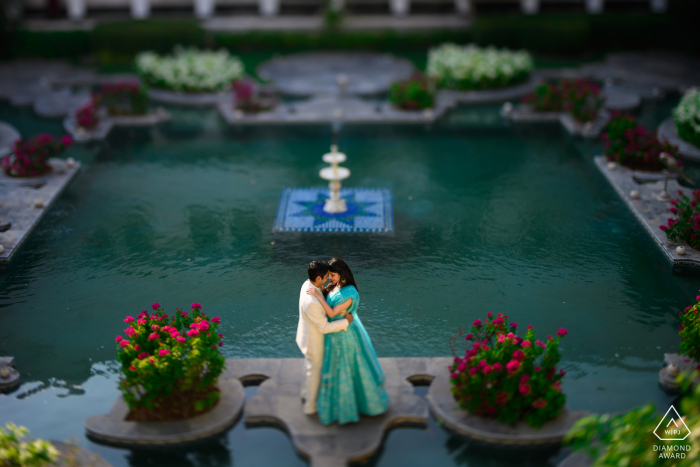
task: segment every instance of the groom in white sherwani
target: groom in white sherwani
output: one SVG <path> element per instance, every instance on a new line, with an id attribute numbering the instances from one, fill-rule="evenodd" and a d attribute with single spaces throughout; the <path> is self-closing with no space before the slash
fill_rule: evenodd
<path id="1" fill-rule="evenodd" d="M 304 356 L 304 370 L 302 383 L 301 396 L 305 401 L 303 408 L 304 413 L 308 415 L 317 413 L 316 405 L 320 383 L 324 354 L 324 334 L 345 331 L 354 318 L 349 314 L 343 319 L 329 322 L 323 308 L 318 299 L 306 292 L 311 284 L 321 292 L 321 288 L 327 280 L 329 271 L 327 262 L 321 261 L 312 261 L 308 267 L 308 280 L 304 282 L 301 288 L 299 300 L 299 320 L 296 338 L 296 342 Z"/>

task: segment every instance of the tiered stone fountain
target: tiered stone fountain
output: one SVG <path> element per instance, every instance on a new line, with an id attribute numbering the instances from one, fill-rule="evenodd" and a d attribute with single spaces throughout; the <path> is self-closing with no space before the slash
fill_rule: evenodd
<path id="1" fill-rule="evenodd" d="M 350 176 L 350 170 L 344 167 L 340 167 L 338 164 L 344 162 L 347 158 L 345 154 L 338 151 L 338 146 L 334 143 L 331 147 L 331 152 L 323 155 L 323 161 L 332 166 L 324 168 L 320 171 L 320 177 L 329 181 L 330 198 L 327 198 L 323 208 L 324 212 L 334 214 L 347 212 L 347 205 L 345 199 L 340 198 L 341 181 Z"/>

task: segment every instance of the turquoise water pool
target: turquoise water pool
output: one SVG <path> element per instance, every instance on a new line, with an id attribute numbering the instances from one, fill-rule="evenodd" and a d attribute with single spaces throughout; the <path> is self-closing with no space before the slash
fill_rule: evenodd
<path id="1" fill-rule="evenodd" d="M 674 276 L 653 241 L 596 169 L 591 159 L 602 151 L 602 144 L 570 138 L 558 125 L 507 125 L 498 116 L 498 104 L 457 109 L 436 126 L 346 126 L 338 140 L 353 174 L 343 186 L 390 188 L 393 192 L 395 234 L 319 234 L 271 232 L 282 188 L 324 185 L 317 175 L 331 139 L 330 127 L 313 126 L 231 129 L 212 110 L 170 109 L 174 121 L 155 129 L 114 130 L 106 142 L 75 147 L 67 154 L 83 162 L 82 172 L 42 221 L 0 279 L 0 355 L 14 355 L 24 383 L 18 391 L 0 398 L 0 422 L 10 420 L 29 427 L 33 436 L 60 439 L 74 437 L 116 466 L 163 465 L 202 466 L 305 465 L 284 434 L 272 429 L 245 429 L 241 421 L 227 436 L 199 447 L 157 454 L 107 448 L 85 440 L 81 421 L 93 413 L 106 413 L 117 396 L 114 336 L 123 329 L 122 319 L 157 302 L 170 311 L 200 301 L 208 314 L 221 316 L 226 358 L 300 357 L 295 341 L 298 293 L 310 259 L 340 256 L 352 266 L 362 297 L 360 313 L 380 356 L 450 356 L 449 339 L 459 327 L 490 312 L 507 312 L 514 322 L 533 325 L 542 338 L 564 326 L 569 332 L 561 347 L 569 407 L 593 411 L 621 411 L 651 401 L 664 411 L 673 400 L 656 386 L 663 353 L 677 350 L 678 313 L 698 295 L 699 279 Z M 542 459 L 500 457 L 472 448 L 432 422 L 428 430 L 396 430 L 389 435 L 381 453 L 372 462 L 377 465 L 549 465 Z M 61 134 L 60 124 L 2 105 L 0 115 L 26 135 L 45 131 Z M 659 124 L 675 101 L 645 105 L 640 118 L 650 127 Z"/>

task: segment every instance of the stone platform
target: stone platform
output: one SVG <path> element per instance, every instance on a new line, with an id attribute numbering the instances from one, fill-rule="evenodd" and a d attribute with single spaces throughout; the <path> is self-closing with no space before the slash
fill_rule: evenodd
<path id="1" fill-rule="evenodd" d="M 12 227 L 7 231 L 0 234 L 0 245 L 4 246 L 4 251 L 0 252 L 0 266 L 8 263 L 22 244 L 67 186 L 75 177 L 80 169 L 80 163 L 76 163 L 72 167 L 60 158 L 49 159 L 49 163 L 53 168 L 52 172 L 44 176 L 19 179 L 10 177 L 5 174 L 4 170 L 0 171 L 0 219 L 5 222 L 12 222 Z"/>
<path id="2" fill-rule="evenodd" d="M 351 462 L 364 462 L 378 451 L 388 430 L 405 426 L 427 426 L 428 408 L 424 399 L 414 394 L 411 381 L 428 382 L 441 372 L 447 372 L 447 367 L 452 361 L 452 357 L 444 358 L 380 358 L 379 362 L 386 376 L 385 387 L 392 401 L 386 414 L 373 417 L 362 416 L 359 422 L 345 425 L 334 424 L 327 426 L 320 423 L 317 415 L 309 416 L 303 414 L 300 396 L 303 359 L 228 359 L 224 377 L 236 377 L 246 384 L 254 384 L 263 381 L 257 394 L 246 402 L 244 413 L 246 427 L 270 426 L 279 428 L 289 434 L 296 450 L 303 457 L 310 460 L 312 467 L 344 466 Z"/>
<path id="3" fill-rule="evenodd" d="M 647 230 L 664 254 L 672 264 L 673 273 L 693 275 L 700 275 L 700 252 L 688 246 L 686 242 L 676 242 L 669 240 L 659 226 L 665 225 L 668 218 L 673 216 L 669 211 L 671 205 L 667 202 L 661 202 L 656 199 L 656 195 L 662 191 L 664 182 L 660 181 L 650 183 L 638 184 L 632 179 L 634 171 L 621 165 L 615 164 L 613 171 L 608 166 L 608 162 L 606 156 L 597 156 L 594 163 L 641 223 Z M 675 200 L 678 196 L 678 190 L 682 190 L 687 196 L 691 196 L 692 190 L 680 186 L 676 180 L 669 180 L 667 190 Z M 679 255 L 676 251 L 677 246 L 684 246 L 686 251 L 685 255 Z M 633 189 L 639 192 L 639 199 L 633 199 L 630 194 Z"/>

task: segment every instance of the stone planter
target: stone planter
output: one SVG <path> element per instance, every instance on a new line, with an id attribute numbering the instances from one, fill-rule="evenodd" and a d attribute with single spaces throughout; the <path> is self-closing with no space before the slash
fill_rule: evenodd
<path id="1" fill-rule="evenodd" d="M 445 428 L 466 438 L 473 443 L 492 448 L 520 449 L 525 450 L 546 450 L 559 448 L 565 436 L 576 421 L 590 413 L 583 411 L 571 411 L 565 406 L 557 418 L 548 422 L 538 429 L 528 426 L 524 421 L 511 425 L 470 414 L 459 407 L 450 390 L 451 384 L 446 370 L 438 375 L 431 384 L 427 397 L 432 414 Z"/>
<path id="2" fill-rule="evenodd" d="M 232 427 L 240 417 L 245 399 L 243 387 L 239 380 L 234 378 L 219 379 L 220 400 L 213 409 L 203 414 L 184 420 L 160 422 L 139 422 L 124 420 L 130 410 L 122 397 L 118 398 L 107 415 L 94 415 L 85 420 L 84 425 L 88 438 L 95 442 L 113 446 L 131 448 L 155 448 L 185 445 L 197 442 L 220 435 Z"/>
<path id="3" fill-rule="evenodd" d="M 14 367 L 14 359 L 11 357 L 0 357 L 0 393 L 9 393 L 20 385 L 20 374 Z"/>
<path id="4" fill-rule="evenodd" d="M 229 92 L 213 93 L 185 93 L 154 88 L 149 88 L 149 97 L 151 101 L 177 105 L 192 106 L 211 106 L 216 105 L 220 100 L 228 98 Z"/>
<path id="5" fill-rule="evenodd" d="M 686 373 L 691 373 L 699 364 L 697 361 L 684 355 L 676 354 L 664 354 L 664 360 L 665 366 L 659 371 L 659 384 L 667 393 L 674 394 L 678 393 L 680 391 L 680 387 L 676 382 L 676 378 L 679 374 Z M 700 379 L 696 379 L 691 383 L 694 385 L 700 383 Z"/>
<path id="6" fill-rule="evenodd" d="M 92 140 L 97 140 L 104 139 L 108 134 L 112 128 L 113 124 L 112 119 L 102 117 L 94 129 L 88 130 L 78 126 L 77 122 L 74 116 L 68 116 L 63 121 L 63 127 L 72 137 L 75 142 L 84 142 Z"/>
<path id="7" fill-rule="evenodd" d="M 688 159 L 695 161 L 700 161 L 700 149 L 692 144 L 684 140 L 680 137 L 673 117 L 669 117 L 661 123 L 658 129 L 658 136 L 660 140 L 668 142 L 678 147 L 682 157 Z"/>
<path id="8" fill-rule="evenodd" d="M 577 452 L 568 456 L 561 461 L 556 467 L 589 467 L 593 465 L 593 460 L 586 454 L 582 452 Z"/>

